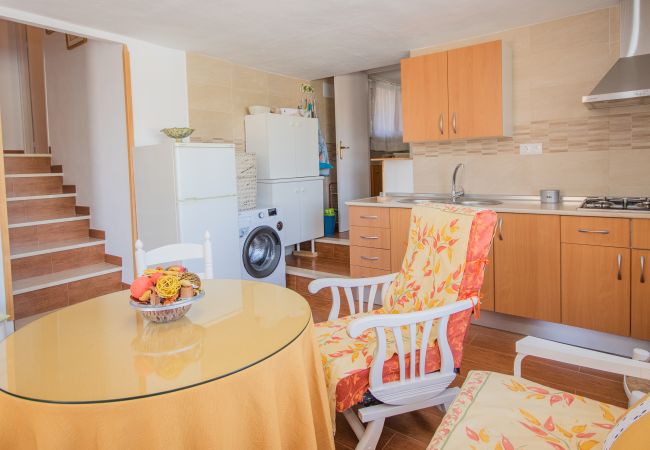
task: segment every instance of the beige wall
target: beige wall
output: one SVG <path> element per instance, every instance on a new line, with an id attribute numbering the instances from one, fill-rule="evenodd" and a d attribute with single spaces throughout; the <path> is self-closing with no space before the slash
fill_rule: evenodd
<path id="1" fill-rule="evenodd" d="M 304 80 L 273 74 L 234 64 L 230 62 L 194 53 L 187 53 L 187 68 L 190 126 L 196 130 L 192 136 L 192 140 L 207 142 L 234 142 L 237 149 L 243 151 L 245 147 L 244 117 L 248 113 L 247 107 L 253 105 L 261 105 L 277 107 L 297 107 L 302 97 L 299 91 L 300 85 Z"/>
<path id="2" fill-rule="evenodd" d="M 619 56 L 619 27 L 618 6 L 567 18 L 431 48 L 412 50 L 412 56 L 498 39 L 510 43 L 513 50 L 513 96 L 514 138 L 412 144 L 411 149 L 415 162 L 415 189 L 420 192 L 448 192 L 453 165 L 465 162 L 464 188 L 468 193 L 537 194 L 541 188 L 559 188 L 566 195 L 650 195 L 650 106 L 589 110 L 581 102 L 581 97 L 589 93 Z M 519 156 L 519 143 L 543 143 L 543 155 Z"/>

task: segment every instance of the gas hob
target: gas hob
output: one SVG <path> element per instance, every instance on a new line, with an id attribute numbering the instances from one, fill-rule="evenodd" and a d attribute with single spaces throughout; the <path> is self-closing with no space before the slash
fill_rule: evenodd
<path id="1" fill-rule="evenodd" d="M 620 211 L 650 212 L 650 198 L 646 197 L 587 197 L 580 206 L 580 209 L 598 209 Z"/>

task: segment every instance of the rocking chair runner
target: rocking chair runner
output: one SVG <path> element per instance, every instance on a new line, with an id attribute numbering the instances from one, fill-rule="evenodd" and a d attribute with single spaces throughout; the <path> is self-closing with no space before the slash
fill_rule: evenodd
<path id="1" fill-rule="evenodd" d="M 333 302 L 328 321 L 317 325 L 317 339 L 320 345 L 333 409 L 343 412 L 359 440 L 358 449 L 374 449 L 381 434 L 385 418 L 395 415 L 436 405 L 448 405 L 458 392 L 458 388 L 447 388 L 454 379 L 462 357 L 462 346 L 472 310 L 479 305 L 478 293 L 482 285 L 484 269 L 496 222 L 496 214 L 491 211 L 482 211 L 431 204 L 413 208 L 409 233 L 409 245 L 400 273 L 363 279 L 318 279 L 310 284 L 309 289 L 313 294 L 326 287 L 331 289 Z M 381 404 L 359 408 L 355 415 L 352 407 L 359 402 L 368 390 Z M 351 314 L 339 319 L 340 301 L 339 288 L 343 289 Z M 383 307 L 373 310 L 374 301 L 379 291 Z M 357 291 L 356 300 L 352 289 Z"/>

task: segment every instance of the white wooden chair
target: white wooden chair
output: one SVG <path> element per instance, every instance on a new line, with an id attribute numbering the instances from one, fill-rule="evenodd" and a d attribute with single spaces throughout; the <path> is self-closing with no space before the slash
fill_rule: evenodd
<path id="1" fill-rule="evenodd" d="M 375 449 L 386 418 L 436 405 L 445 410 L 459 392 L 459 388 L 448 388 L 456 376 L 453 358 L 447 335 L 447 323 L 452 314 L 472 308 L 480 301 L 477 296 L 445 306 L 411 313 L 370 315 L 353 320 L 347 327 L 348 334 L 355 339 L 371 327 L 376 331 L 377 347 L 370 370 L 369 389 L 372 395 L 384 404 L 360 407 L 355 413 L 352 408 L 342 412 L 359 440 L 356 450 Z M 325 278 L 312 281 L 309 286 L 310 293 L 314 294 L 324 288 L 330 288 L 333 301 L 328 320 L 338 319 L 340 304 L 339 288 L 343 289 L 351 314 L 373 310 L 376 294 L 380 289 L 382 302 L 390 284 L 398 274 L 391 274 L 376 277 L 357 279 Z M 400 372 L 398 381 L 384 382 L 382 374 L 387 357 L 386 327 L 390 329 L 395 338 Z M 434 320 L 439 320 L 437 340 L 441 358 L 440 371 L 426 373 L 427 344 Z M 409 327 L 410 366 L 409 377 L 406 376 L 405 352 L 401 327 Z M 421 342 L 417 345 L 416 332 L 420 325 L 423 329 Z M 416 353 L 419 349 L 419 360 L 416 365 Z"/>
<path id="2" fill-rule="evenodd" d="M 142 240 L 137 240 L 135 256 L 136 261 L 136 269 L 138 276 L 141 276 L 148 267 L 171 262 L 176 262 L 195 259 L 203 259 L 204 265 L 204 272 L 198 274 L 201 279 L 213 279 L 213 270 L 212 247 L 209 231 L 206 231 L 204 235 L 204 244 L 181 243 L 168 245 L 147 251 L 144 250 L 144 246 Z"/>

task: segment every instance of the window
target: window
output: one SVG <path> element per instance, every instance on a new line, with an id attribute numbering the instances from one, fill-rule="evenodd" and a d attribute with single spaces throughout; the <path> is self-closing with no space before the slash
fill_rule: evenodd
<path id="1" fill-rule="evenodd" d="M 378 151 L 391 151 L 389 152 L 408 150 L 408 144 L 403 143 L 402 138 L 403 133 L 402 126 L 402 110 L 401 89 L 400 85 L 381 80 L 370 80 L 370 96 L 371 150 Z"/>

